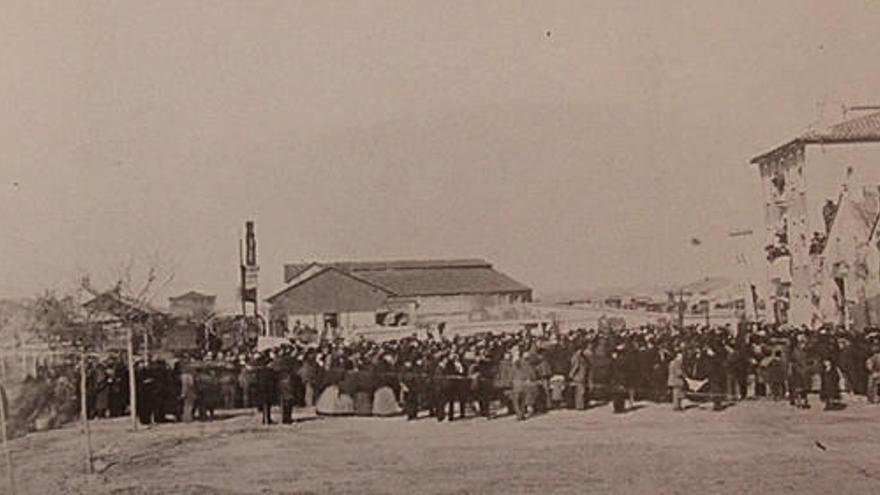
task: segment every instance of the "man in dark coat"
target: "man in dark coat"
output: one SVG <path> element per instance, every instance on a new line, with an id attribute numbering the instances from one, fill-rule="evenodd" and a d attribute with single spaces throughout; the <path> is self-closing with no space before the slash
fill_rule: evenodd
<path id="1" fill-rule="evenodd" d="M 708 374 L 709 386 L 714 411 L 720 411 L 724 409 L 724 399 L 726 395 L 727 373 L 725 365 L 726 361 L 726 355 L 724 347 L 718 342 L 713 342 L 706 348 L 704 356 L 706 369 Z"/>
<path id="2" fill-rule="evenodd" d="M 294 367 L 293 358 L 289 356 L 280 356 L 273 362 L 272 367 L 277 377 L 278 389 L 278 399 L 280 403 L 282 411 L 282 424 L 289 424 L 293 423 L 292 413 L 294 404 L 297 400 L 297 394 L 299 387 L 300 378 L 294 371 Z"/>
<path id="3" fill-rule="evenodd" d="M 417 419 L 420 406 L 421 396 L 424 384 L 420 375 L 423 370 L 416 368 L 410 360 L 403 363 L 403 370 L 400 377 L 400 381 L 403 387 L 403 408 L 408 420 L 413 420 Z"/>
<path id="4" fill-rule="evenodd" d="M 199 420 L 204 421 L 213 420 L 215 412 L 222 404 L 222 393 L 219 378 L 217 375 L 217 369 L 202 368 L 195 376 L 196 386 L 199 398 L 197 402 L 197 407 L 199 415 Z"/>
<path id="5" fill-rule="evenodd" d="M 841 375 L 835 363 L 830 358 L 825 358 L 822 363 L 820 398 L 825 404 L 825 411 L 837 409 L 840 402 L 840 392 L 839 383 Z"/>
<path id="6" fill-rule="evenodd" d="M 800 408 L 809 408 L 808 392 L 810 391 L 812 379 L 812 368 L 806 348 L 806 338 L 799 335 L 797 344 L 791 352 L 789 366 L 789 379 L 791 390 L 792 404 Z"/>
<path id="7" fill-rule="evenodd" d="M 622 349 L 614 349 L 611 353 L 608 368 L 608 387 L 614 413 L 622 413 L 626 411 L 626 404 L 627 392 L 626 388 L 627 380 L 627 369 L 622 353 Z"/>
<path id="8" fill-rule="evenodd" d="M 535 352 L 531 353 L 532 363 L 537 376 L 537 380 L 535 389 L 536 395 L 535 399 L 536 409 L 540 412 L 545 412 L 551 410 L 553 403 L 550 388 L 550 380 L 553 374 L 552 368 L 548 362 L 546 354 L 542 349 L 538 348 Z"/>
<path id="9" fill-rule="evenodd" d="M 267 358 L 263 358 L 257 365 L 255 369 L 255 379 L 256 385 L 254 398 L 257 405 L 262 414 L 261 422 L 265 425 L 269 425 L 273 424 L 271 416 L 271 408 L 274 402 L 277 388 L 275 372 L 270 366 Z"/>
<path id="10" fill-rule="evenodd" d="M 640 387 L 642 378 L 641 361 L 639 357 L 639 350 L 631 346 L 623 348 L 621 358 L 625 376 L 625 386 L 630 407 L 635 407 L 636 391 Z"/>
<path id="11" fill-rule="evenodd" d="M 479 414 L 486 419 L 490 419 L 491 415 L 491 403 L 493 391 L 493 385 L 492 368 L 491 363 L 485 354 L 480 354 L 476 359 L 469 367 L 468 374 L 471 384 L 472 395 L 476 400 L 479 410 Z"/>
<path id="12" fill-rule="evenodd" d="M 125 414 L 125 410 L 128 404 L 129 395 L 128 382 L 128 374 L 125 366 L 121 363 L 115 363 L 107 369 L 107 384 L 109 396 L 109 409 L 111 417 L 118 417 Z"/>
<path id="13" fill-rule="evenodd" d="M 155 367 L 151 364 L 145 365 L 141 364 L 138 370 L 136 368 L 137 399 L 137 416 L 142 424 L 152 424 L 158 407 L 158 403 L 160 399 L 159 382 Z"/>
<path id="14" fill-rule="evenodd" d="M 109 413 L 109 390 L 106 370 L 104 366 L 99 363 L 89 377 L 92 382 L 93 398 L 90 402 L 90 417 L 105 418 Z"/>

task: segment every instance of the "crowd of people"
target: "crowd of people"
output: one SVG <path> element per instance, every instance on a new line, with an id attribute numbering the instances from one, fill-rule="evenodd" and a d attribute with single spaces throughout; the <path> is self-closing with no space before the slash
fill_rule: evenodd
<path id="1" fill-rule="evenodd" d="M 626 411 L 637 399 L 671 403 L 675 410 L 683 410 L 683 399 L 711 402 L 717 411 L 734 402 L 753 397 L 784 400 L 797 407 L 810 408 L 810 393 L 816 391 L 827 410 L 840 409 L 842 392 L 866 395 L 870 402 L 877 402 L 880 379 L 880 329 L 857 333 L 831 327 L 815 330 L 764 324 L 744 324 L 736 328 L 726 326 L 672 327 L 646 326 L 615 331 L 578 330 L 562 333 L 552 327 L 538 334 L 524 330 L 513 333 L 418 338 L 414 336 L 386 342 L 330 340 L 307 343 L 292 341 L 272 349 L 199 352 L 136 363 L 136 413 L 142 423 L 213 419 L 218 409 L 257 408 L 266 424 L 273 423 L 272 406 L 281 406 L 281 423 L 292 423 L 294 407 L 314 407 L 318 414 L 391 416 L 401 414 L 411 421 L 427 414 L 439 421 L 460 419 L 470 415 L 492 418 L 503 410 L 521 419 L 557 408 L 588 409 L 594 404 L 610 402 L 616 412 Z M 32 428 L 46 410 L 52 410 L 52 422 L 61 423 L 79 414 L 78 362 L 73 360 L 30 376 L 16 421 Z M 90 418 L 120 417 L 130 409 L 128 369 L 122 356 L 112 355 L 87 361 L 87 405 Z"/>

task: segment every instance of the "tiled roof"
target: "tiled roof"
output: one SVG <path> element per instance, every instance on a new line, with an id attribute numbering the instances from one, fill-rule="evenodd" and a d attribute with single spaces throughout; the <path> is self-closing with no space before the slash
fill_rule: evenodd
<path id="1" fill-rule="evenodd" d="M 369 271 L 353 272 L 356 276 L 388 290 L 400 297 L 414 296 L 466 294 L 499 293 L 526 291 L 531 289 L 506 275 L 489 267 L 466 268 L 452 267 L 445 268 L 409 269 L 378 271 Z"/>
<path id="2" fill-rule="evenodd" d="M 452 260 L 414 260 L 351 262 L 308 263 L 292 265 L 285 265 L 285 281 L 291 281 L 311 267 L 316 265 L 339 270 L 359 279 L 383 289 L 398 297 L 436 295 L 503 293 L 529 291 L 530 288 L 494 269 L 490 263 L 482 259 L 456 259 Z"/>
<path id="3" fill-rule="evenodd" d="M 880 139 L 880 112 L 875 112 L 835 124 L 824 130 L 818 131 L 808 131 L 801 136 L 802 141 L 816 143 L 831 142 L 875 141 Z"/>
<path id="4" fill-rule="evenodd" d="M 288 283 L 315 265 L 322 266 L 330 266 L 347 272 L 358 273 L 365 271 L 378 271 L 408 269 L 468 268 L 491 268 L 491 264 L 482 259 L 452 259 L 448 260 L 403 260 L 381 261 L 344 261 L 323 263 L 309 262 L 284 265 L 284 281 Z"/>
<path id="5" fill-rule="evenodd" d="M 365 271 L 430 269 L 451 268 L 491 268 L 491 264 L 482 259 L 453 259 L 449 260 L 402 260 L 384 261 L 350 262 L 347 261 L 327 263 L 328 266 L 332 266 L 343 270 L 356 272 Z"/>
<path id="6" fill-rule="evenodd" d="M 142 302 L 130 297 L 121 294 L 115 290 L 110 290 L 96 295 L 91 299 L 82 305 L 90 311 L 104 312 L 119 317 L 137 315 L 147 315 L 152 314 L 164 315 L 164 312 L 155 308 L 147 302 Z"/>
<path id="7" fill-rule="evenodd" d="M 310 262 L 308 263 L 286 264 L 284 266 L 284 279 L 285 283 L 289 282 L 315 264 Z"/>
<path id="8" fill-rule="evenodd" d="M 821 130 L 810 130 L 775 148 L 752 159 L 751 163 L 757 163 L 775 155 L 793 145 L 810 144 L 827 144 L 842 143 L 875 142 L 880 141 L 880 112 L 874 112 L 837 123 Z"/>
<path id="9" fill-rule="evenodd" d="M 187 299 L 215 299 L 217 296 L 205 294 L 192 290 L 184 294 L 167 298 L 172 301 Z"/>

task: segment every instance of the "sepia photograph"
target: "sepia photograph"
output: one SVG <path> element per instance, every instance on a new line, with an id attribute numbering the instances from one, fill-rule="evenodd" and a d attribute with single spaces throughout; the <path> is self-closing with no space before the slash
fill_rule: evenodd
<path id="1" fill-rule="evenodd" d="M 866 494 L 880 494 L 880 62 L 880 2 L 805 0 L 0 0 L 0 495 L 482 494 Z"/>

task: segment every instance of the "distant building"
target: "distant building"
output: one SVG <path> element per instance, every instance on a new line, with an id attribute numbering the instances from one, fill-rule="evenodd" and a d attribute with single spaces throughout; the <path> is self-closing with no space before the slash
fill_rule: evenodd
<path id="1" fill-rule="evenodd" d="M 864 304 L 875 289 L 870 281 L 878 280 L 876 236 L 877 202 L 875 196 L 880 180 L 880 111 L 852 118 L 822 130 L 809 131 L 751 160 L 759 169 L 763 189 L 770 296 L 774 318 L 781 323 L 814 325 L 825 322 L 850 324 L 852 317 L 862 317 L 864 324 L 879 323 Z"/>
<path id="2" fill-rule="evenodd" d="M 383 262 L 346 262 L 293 264 L 284 266 L 284 279 L 288 286 L 267 299 L 270 304 L 270 319 L 274 334 L 292 328 L 296 322 L 321 330 L 341 327 L 350 328 L 376 326 L 394 326 L 475 320 L 488 309 L 532 301 L 532 290 L 527 286 L 494 269 L 487 261 L 479 259 L 459 260 L 391 261 Z"/>
<path id="3" fill-rule="evenodd" d="M 196 319 L 203 319 L 213 314 L 215 310 L 216 296 L 200 293 L 196 291 L 189 291 L 188 293 L 173 297 L 169 297 L 169 308 L 172 315 L 179 317 L 186 317 Z"/>
<path id="4" fill-rule="evenodd" d="M 141 335 L 146 329 L 155 339 L 165 335 L 173 325 L 173 318 L 167 313 L 154 307 L 145 301 L 141 301 L 123 294 L 117 288 L 99 293 L 95 293 L 93 298 L 87 301 L 82 305 L 89 315 L 88 320 L 91 324 L 99 324 L 102 328 L 105 341 L 102 345 L 105 350 L 122 350 L 126 349 L 128 337 L 127 331 L 132 330 Z M 134 347 L 138 353 L 144 341 L 140 338 L 135 338 Z"/>

